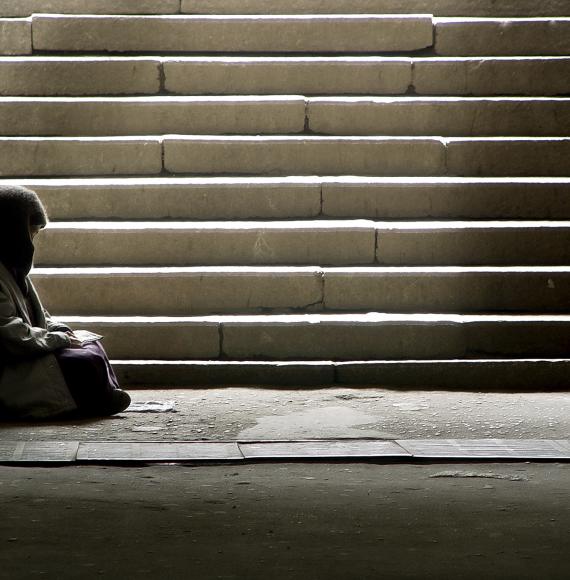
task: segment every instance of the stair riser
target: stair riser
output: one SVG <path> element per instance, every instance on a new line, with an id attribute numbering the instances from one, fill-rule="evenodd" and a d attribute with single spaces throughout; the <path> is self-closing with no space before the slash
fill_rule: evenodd
<path id="1" fill-rule="evenodd" d="M 318 14 L 334 13 L 341 14 L 355 13 L 374 14 L 383 13 L 387 14 L 424 13 L 442 16 L 551 16 L 570 15 L 570 10 L 566 0 L 503 0 L 499 3 L 494 0 L 360 0 L 356 3 L 352 0 L 290 0 L 286 3 L 279 3 L 269 0 L 181 0 L 138 0 L 55 0 L 0 0 L 0 15 L 9 17 L 30 15 L 36 13 L 87 14 L 173 14 L 181 11 L 190 14 Z"/>
<path id="2" fill-rule="evenodd" d="M 165 360 L 220 359 L 220 345 L 226 358 L 237 360 L 374 360 L 446 359 L 480 355 L 519 357 L 564 357 L 570 347 L 570 324 L 553 322 L 521 323 L 500 322 L 459 324 L 447 323 L 414 324 L 406 323 L 373 323 L 358 325 L 343 323 L 232 323 L 217 324 L 208 322 L 184 323 L 177 324 L 133 322 L 126 324 L 80 321 L 70 319 L 70 323 L 106 336 L 105 345 L 111 357 L 123 359 L 161 359 Z"/>
<path id="3" fill-rule="evenodd" d="M 378 231 L 376 259 L 379 264 L 388 265 L 561 265 L 566 265 L 568 261 L 570 242 L 570 230 L 565 228 L 526 228 L 522 227 L 498 228 L 475 228 L 439 230 L 390 230 Z"/>
<path id="4" fill-rule="evenodd" d="M 317 134 L 332 135 L 380 135 L 415 136 L 430 135 L 453 136 L 565 136 L 570 134 L 570 100 L 473 100 L 469 99 L 456 101 L 442 100 L 419 100 L 408 98 L 394 101 L 378 99 L 371 100 L 309 99 L 307 113 L 310 130 Z"/>
<path id="5" fill-rule="evenodd" d="M 570 242 L 570 227 L 507 227 L 407 229 L 375 227 L 371 221 L 370 227 L 333 227 L 264 228 L 206 227 L 115 229 L 52 227 L 43 232 L 37 243 L 36 264 L 40 266 L 116 265 L 244 265 L 267 264 L 340 265 L 422 265 L 567 265 Z"/>
<path id="6" fill-rule="evenodd" d="M 570 292 L 570 273 L 496 273 L 442 274 L 431 272 L 420 273 L 382 274 L 338 273 L 318 270 L 312 273 L 221 274 L 155 274 L 123 275 L 115 273 L 96 275 L 34 274 L 34 282 L 48 310 L 53 314 L 129 316 L 182 316 L 189 315 L 304 311 L 309 312 L 346 311 L 482 313 L 480 312 L 567 312 Z"/>
<path id="7" fill-rule="evenodd" d="M 238 179 L 170 179 L 159 182 L 151 178 L 134 182 L 119 179 L 93 183 L 88 180 L 49 181 L 45 180 L 6 180 L 5 183 L 25 184 L 39 194 L 52 220 L 152 220 L 167 219 L 190 220 L 272 219 L 327 217 L 378 219 L 519 219 L 570 220 L 570 182 L 547 180 L 542 182 L 530 180 L 509 182 L 466 180 L 449 181 L 443 180 L 374 180 L 352 183 L 348 180 L 335 182 L 308 180 L 293 184 L 285 180 L 260 178 L 242 178 L 245 182 L 240 184 Z"/>
<path id="8" fill-rule="evenodd" d="M 32 50 L 31 27 L 31 21 L 23 19 L 0 19 L 0 55 L 24 55 L 31 54 Z"/>
<path id="9" fill-rule="evenodd" d="M 566 56 L 570 54 L 570 19 L 518 20 L 507 21 L 501 20 L 484 19 L 471 21 L 460 19 L 435 19 L 435 40 L 434 49 L 436 54 L 444 56 L 457 56 L 484 55 L 495 56 L 504 55 L 508 56 L 531 55 L 543 56 L 552 55 Z"/>
<path id="10" fill-rule="evenodd" d="M 266 57 L 235 58 L 205 57 L 152 59 L 119 57 L 35 57 L 24 59 L 0 59 L 0 96 L 60 96 L 157 94 L 161 89 L 160 76 L 164 75 L 164 92 L 183 95 L 268 95 L 289 94 L 312 95 L 402 95 L 411 88 L 416 95 L 507 95 L 552 96 L 570 94 L 570 58 L 476 58 L 452 59 L 440 58 L 320 57 L 270 59 Z"/>
<path id="11" fill-rule="evenodd" d="M 344 175 L 403 176 L 565 176 L 570 175 L 570 139 L 557 138 L 461 139 L 367 137 L 347 138 L 292 137 L 288 138 L 254 137 L 196 137 L 166 137 L 162 139 L 142 138 L 0 138 L 0 177 L 118 175 L 138 175 L 159 174 L 163 170 L 171 174 L 216 175 Z"/>
<path id="12" fill-rule="evenodd" d="M 436 100 L 408 98 L 396 99 L 305 99 L 301 97 L 232 100 L 227 98 L 202 100 L 174 99 L 132 99 L 104 101 L 85 100 L 69 101 L 34 99 L 27 100 L 13 99 L 0 100 L 0 136 L 109 136 L 181 134 L 288 134 L 303 133 L 307 119 L 309 131 L 321 135 L 455 136 L 570 136 L 570 100 Z"/>
<path id="13" fill-rule="evenodd" d="M 317 60 L 295 61 L 293 57 L 289 62 L 285 60 L 269 62 L 259 60 L 223 61 L 209 61 L 205 59 L 201 62 L 192 61 L 185 59 L 165 61 L 163 65 L 166 91 L 176 94 L 315 94 L 404 94 L 412 82 L 411 71 L 411 59 L 389 59 L 379 62 L 368 62 L 364 60 Z"/>
<path id="14" fill-rule="evenodd" d="M 130 14 L 162 14 L 179 13 L 180 0 L 136 0 L 136 3 L 131 0 L 16 0 L 0 0 L 0 15 L 9 17 L 20 16 L 29 16 L 36 13 L 79 14 Z"/>
<path id="15" fill-rule="evenodd" d="M 162 149 L 159 139 L 116 139 L 112 141 L 107 139 L 100 140 L 92 139 L 56 139 L 9 138 L 0 140 L 0 176 L 35 176 L 66 175 L 159 174 L 162 169 Z"/>
<path id="16" fill-rule="evenodd" d="M 135 59 L 90 59 L 62 57 L 60 61 L 54 57 L 43 59 L 32 57 L 25 59 L 0 59 L 0 95 L 11 96 L 52 96 L 111 95 L 134 94 L 157 94 L 160 90 L 160 66 L 157 60 L 139 58 Z"/>
<path id="17" fill-rule="evenodd" d="M 229 219 L 317 217 L 321 208 L 320 184 L 265 184 L 245 183 L 238 185 L 225 184 L 199 185 L 162 185 L 144 184 L 112 186 L 58 186 L 44 183 L 40 185 L 32 181 L 29 186 L 37 192 L 47 209 L 50 218 L 54 220 L 95 219 L 129 219 L 138 220 L 189 219 L 208 220 Z"/>
<path id="18" fill-rule="evenodd" d="M 531 95 L 543 96 L 570 94 L 570 59 L 562 58 L 516 58 L 510 59 L 478 58 L 460 59 L 416 59 L 414 63 L 413 84 L 415 92 L 419 95 Z"/>
<path id="19" fill-rule="evenodd" d="M 171 363 L 156 361 L 143 364 L 131 361 L 113 361 L 113 365 L 122 385 L 132 387 L 184 387 L 216 385 L 329 386 L 334 384 L 361 386 L 380 385 L 385 388 L 448 389 L 452 390 L 473 389 L 480 391 L 483 384 L 486 392 L 494 390 L 517 389 L 531 391 L 565 389 L 570 387 L 570 360 L 546 360 L 528 361 L 515 359 L 508 361 L 479 360 L 425 361 L 380 361 L 360 363 L 322 361 L 317 363 L 291 363 L 285 364 L 277 362 L 195 361 Z"/>
<path id="20" fill-rule="evenodd" d="M 282 175 L 286 174 L 311 175 L 317 174 L 326 175 L 351 174 L 376 175 L 438 175 L 445 171 L 445 147 L 439 139 L 368 139 L 364 138 L 353 140 L 309 140 L 301 138 L 297 140 L 278 139 L 270 140 L 259 139 L 241 140 L 186 139 L 173 137 L 164 140 L 164 165 L 167 173 L 205 173 Z"/>
<path id="21" fill-rule="evenodd" d="M 52 314 L 131 316 L 182 316 L 192 314 L 201 314 L 245 312 L 284 311 L 290 309 L 313 311 L 311 304 L 322 301 L 322 275 L 316 271 L 307 274 L 241 275 L 220 274 L 123 276 L 117 273 L 106 276 L 84 276 L 74 277 L 34 276 L 34 282 L 46 306 Z"/>
<path id="22" fill-rule="evenodd" d="M 287 134 L 303 133 L 305 124 L 305 100 L 301 97 L 256 101 L 250 98 L 249 102 L 231 101 L 187 102 L 183 99 L 177 102 L 151 101 L 119 101 L 109 102 L 85 101 L 49 102 L 36 100 L 28 101 L 0 101 L 0 135 L 9 136 L 106 136 L 161 135 L 170 133 L 189 134 Z"/>
<path id="23" fill-rule="evenodd" d="M 449 175 L 480 176 L 559 176 L 570 175 L 570 140 L 531 140 L 517 139 L 475 140 L 471 141 L 451 138 L 447 144 L 447 170 Z"/>
<path id="24" fill-rule="evenodd" d="M 431 16 L 396 17 L 375 16 L 366 18 L 350 16 L 301 18 L 289 17 L 262 18 L 245 16 L 241 18 L 167 17 L 69 17 L 36 15 L 32 19 L 34 51 L 127 52 L 275 52 L 375 52 L 412 51 L 426 48 L 434 42 Z"/>
<path id="25" fill-rule="evenodd" d="M 565 0 L 502 0 L 498 2 L 494 0 L 360 0 L 356 2 L 352 0 L 290 0 L 286 3 L 275 2 L 271 0 L 182 0 L 182 11 L 197 14 L 252 14 L 273 13 L 277 14 L 314 13 L 339 13 L 344 14 L 357 12 L 366 14 L 387 13 L 401 14 L 410 13 L 424 13 L 445 16 L 549 16 L 570 15 L 570 8 Z"/>
<path id="26" fill-rule="evenodd" d="M 429 184 L 343 184 L 323 183 L 323 214 L 327 216 L 375 219 L 424 219 L 428 218 L 443 219 L 570 219 L 570 186 L 562 183 L 519 183 L 515 182 L 495 183 L 447 183 L 443 181 Z"/>
<path id="27" fill-rule="evenodd" d="M 230 225 L 228 229 L 216 228 L 209 229 L 147 230 L 49 229 L 42 234 L 42 240 L 38 244 L 36 265 L 159 265 L 163 264 L 178 265 L 287 264 L 372 264 L 374 260 L 375 231 L 373 227 L 337 229 L 320 229 L 308 227 L 304 229 L 236 229 Z"/>

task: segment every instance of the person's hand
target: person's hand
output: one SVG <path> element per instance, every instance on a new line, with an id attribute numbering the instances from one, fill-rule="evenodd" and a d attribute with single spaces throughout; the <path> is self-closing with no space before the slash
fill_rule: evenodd
<path id="1" fill-rule="evenodd" d="M 81 348 L 82 346 L 82 341 L 78 338 L 76 337 L 72 331 L 71 331 L 66 332 L 66 333 L 70 339 L 70 343 L 69 348 Z"/>

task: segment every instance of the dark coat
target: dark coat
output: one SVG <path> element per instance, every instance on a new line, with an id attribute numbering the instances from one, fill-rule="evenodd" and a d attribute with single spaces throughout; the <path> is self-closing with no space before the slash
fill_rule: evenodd
<path id="1" fill-rule="evenodd" d="M 27 277 L 28 291 L 28 299 L 33 311 L 36 326 L 32 325 L 22 290 L 6 267 L 0 261 L 0 413 L 14 418 L 31 419 L 39 419 L 53 417 L 66 412 L 74 411 L 78 408 L 68 389 L 64 378 L 53 352 L 60 348 L 70 346 L 70 338 L 64 333 L 66 326 L 52 320 L 43 307 L 31 281 Z"/>

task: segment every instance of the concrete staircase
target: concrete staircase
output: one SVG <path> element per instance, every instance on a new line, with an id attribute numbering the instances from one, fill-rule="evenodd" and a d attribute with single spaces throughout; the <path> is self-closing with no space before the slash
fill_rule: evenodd
<path id="1" fill-rule="evenodd" d="M 53 220 L 40 241 L 33 278 L 52 313 L 76 326 L 100 331 L 124 383 L 132 386 L 228 384 L 378 384 L 397 386 L 494 389 L 509 388 L 567 388 L 570 382 L 570 6 L 566 0 L 292 0 L 286 4 L 268 0 L 0 0 L 0 174 L 2 181 L 27 185 L 39 192 Z"/>

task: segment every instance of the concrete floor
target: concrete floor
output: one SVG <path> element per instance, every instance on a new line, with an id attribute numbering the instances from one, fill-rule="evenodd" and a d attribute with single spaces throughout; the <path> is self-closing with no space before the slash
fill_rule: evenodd
<path id="1" fill-rule="evenodd" d="M 123 578 L 278 580 L 461 579 L 565 580 L 570 577 L 570 464 L 482 464 L 454 465 L 294 464 L 282 463 L 232 466 L 159 466 L 136 468 L 90 466 L 55 468 L 0 467 L 0 500 L 3 508 L 0 523 L 0 576 L 1 580 Z"/>
<path id="2" fill-rule="evenodd" d="M 36 424 L 0 424 L 0 439 L 8 440 L 169 440 L 291 439 L 341 437 L 420 438 L 460 438 L 567 439 L 570 433 L 570 394 L 562 392 L 518 393 L 486 393 L 435 391 L 400 391 L 375 388 L 279 389 L 251 388 L 212 388 L 210 389 L 146 390 L 130 391 L 135 402 L 153 401 L 174 403 L 175 412 L 157 413 L 128 412 L 110 418 L 75 422 Z"/>

